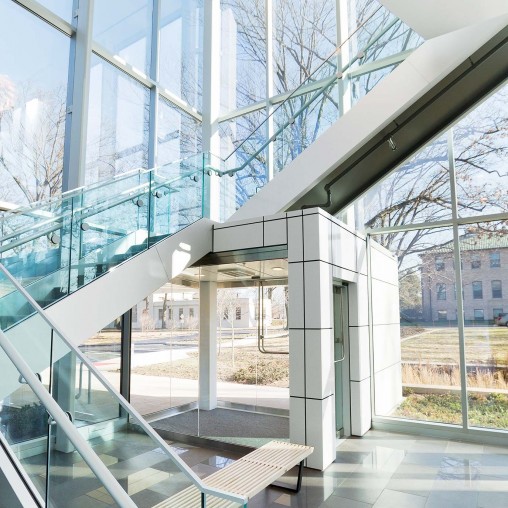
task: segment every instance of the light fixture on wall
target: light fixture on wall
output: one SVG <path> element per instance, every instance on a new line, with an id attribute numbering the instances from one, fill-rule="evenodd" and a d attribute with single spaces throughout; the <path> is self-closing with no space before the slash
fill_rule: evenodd
<path id="1" fill-rule="evenodd" d="M 82 222 L 80 228 L 83 231 L 88 231 L 90 227 L 88 223 L 84 222 Z"/>

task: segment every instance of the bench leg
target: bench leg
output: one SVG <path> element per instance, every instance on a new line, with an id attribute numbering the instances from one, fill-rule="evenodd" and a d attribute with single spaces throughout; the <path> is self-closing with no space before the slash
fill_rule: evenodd
<path id="1" fill-rule="evenodd" d="M 303 460 L 299 463 L 298 476 L 296 488 L 287 486 L 288 485 L 283 485 L 276 483 L 272 483 L 270 486 L 297 493 L 301 490 L 302 479 L 303 467 L 304 460 Z"/>

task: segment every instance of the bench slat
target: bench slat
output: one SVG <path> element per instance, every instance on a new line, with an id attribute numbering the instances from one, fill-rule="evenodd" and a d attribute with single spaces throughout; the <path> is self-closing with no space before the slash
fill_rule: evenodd
<path id="1" fill-rule="evenodd" d="M 239 495 L 250 499 L 279 478 L 286 472 L 298 464 L 313 452 L 313 447 L 278 441 L 271 441 L 224 468 L 203 479 L 203 483 L 208 487 Z M 199 508 L 201 504 L 201 494 L 198 488 L 191 486 L 156 505 L 152 508 Z M 207 495 L 207 508 L 223 508 L 238 507 L 237 503 Z"/>

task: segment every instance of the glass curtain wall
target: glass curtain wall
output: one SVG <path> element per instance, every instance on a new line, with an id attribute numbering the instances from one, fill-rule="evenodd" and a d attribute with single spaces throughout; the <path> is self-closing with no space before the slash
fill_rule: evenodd
<path id="1" fill-rule="evenodd" d="M 88 20 L 85 7 L 74 17 L 72 0 L 42 0 L 38 2 L 2 0 L 0 4 L 0 155 L 0 175 L 5 184 L 0 191 L 0 200 L 20 204 L 38 201 L 62 193 L 62 174 L 74 175 L 69 181 L 78 180 L 88 184 L 107 179 L 130 170 L 163 164 L 199 152 L 201 148 L 201 132 L 203 32 L 203 0 L 171 2 L 148 0 L 96 2 Z M 84 129 L 86 168 L 65 167 L 64 150 L 71 150 L 70 136 Z M 77 55 L 87 45 L 76 34 L 86 26 L 91 30 L 91 61 Z M 75 87 L 88 86 L 83 76 L 90 77 L 88 104 L 73 104 Z M 88 118 L 79 129 L 74 128 L 84 117 Z M 162 148 L 160 161 L 156 156 L 159 144 Z M 175 137 L 180 140 L 180 146 L 170 143 Z M 73 117 L 72 132 L 67 123 Z"/>
<path id="2" fill-rule="evenodd" d="M 221 44 L 221 116 L 219 120 L 221 143 L 221 157 L 225 159 L 225 170 L 240 169 L 234 176 L 235 184 L 221 183 L 222 193 L 226 195 L 227 206 L 222 206 L 226 219 L 270 179 L 317 139 L 321 134 L 403 60 L 411 51 L 424 41 L 388 11 L 376 0 L 349 1 L 339 0 L 310 0 L 300 1 L 278 0 L 221 0 L 222 39 Z M 303 83 L 306 89 L 286 99 Z M 341 50 L 334 56 L 334 50 L 342 44 Z M 332 79 L 340 73 L 341 79 Z M 270 138 L 273 142 L 264 146 Z"/>
<path id="3" fill-rule="evenodd" d="M 66 100 L 70 45 L 70 37 L 53 26 L 12 1 L 2 0 L 0 6 L 0 176 L 2 183 L 0 190 L 0 201 L 23 204 L 51 197 L 61 192 L 66 116 Z"/>
<path id="4" fill-rule="evenodd" d="M 456 123 L 451 130 L 435 139 L 354 203 L 356 227 L 367 231 L 373 239 L 397 256 L 399 270 L 400 337 L 389 337 L 400 345 L 401 401 L 396 407 L 377 415 L 453 424 L 458 426 L 508 430 L 507 410 L 508 348 L 508 285 L 508 202 L 507 165 L 508 87 L 506 83 Z M 375 386 L 375 392 L 382 393 L 383 386 Z"/>

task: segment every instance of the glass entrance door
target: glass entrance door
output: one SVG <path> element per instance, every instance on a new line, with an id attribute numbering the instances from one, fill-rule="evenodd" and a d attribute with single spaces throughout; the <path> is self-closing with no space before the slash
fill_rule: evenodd
<path id="1" fill-rule="evenodd" d="M 335 403 L 336 425 L 337 436 L 343 436 L 345 433 L 344 429 L 345 415 L 344 416 L 345 400 L 344 379 L 347 379 L 348 372 L 346 372 L 347 366 L 346 362 L 347 352 L 347 339 L 346 335 L 347 331 L 347 286 L 338 285 L 334 285 L 333 297 L 334 311 L 334 355 L 335 377 Z"/>

